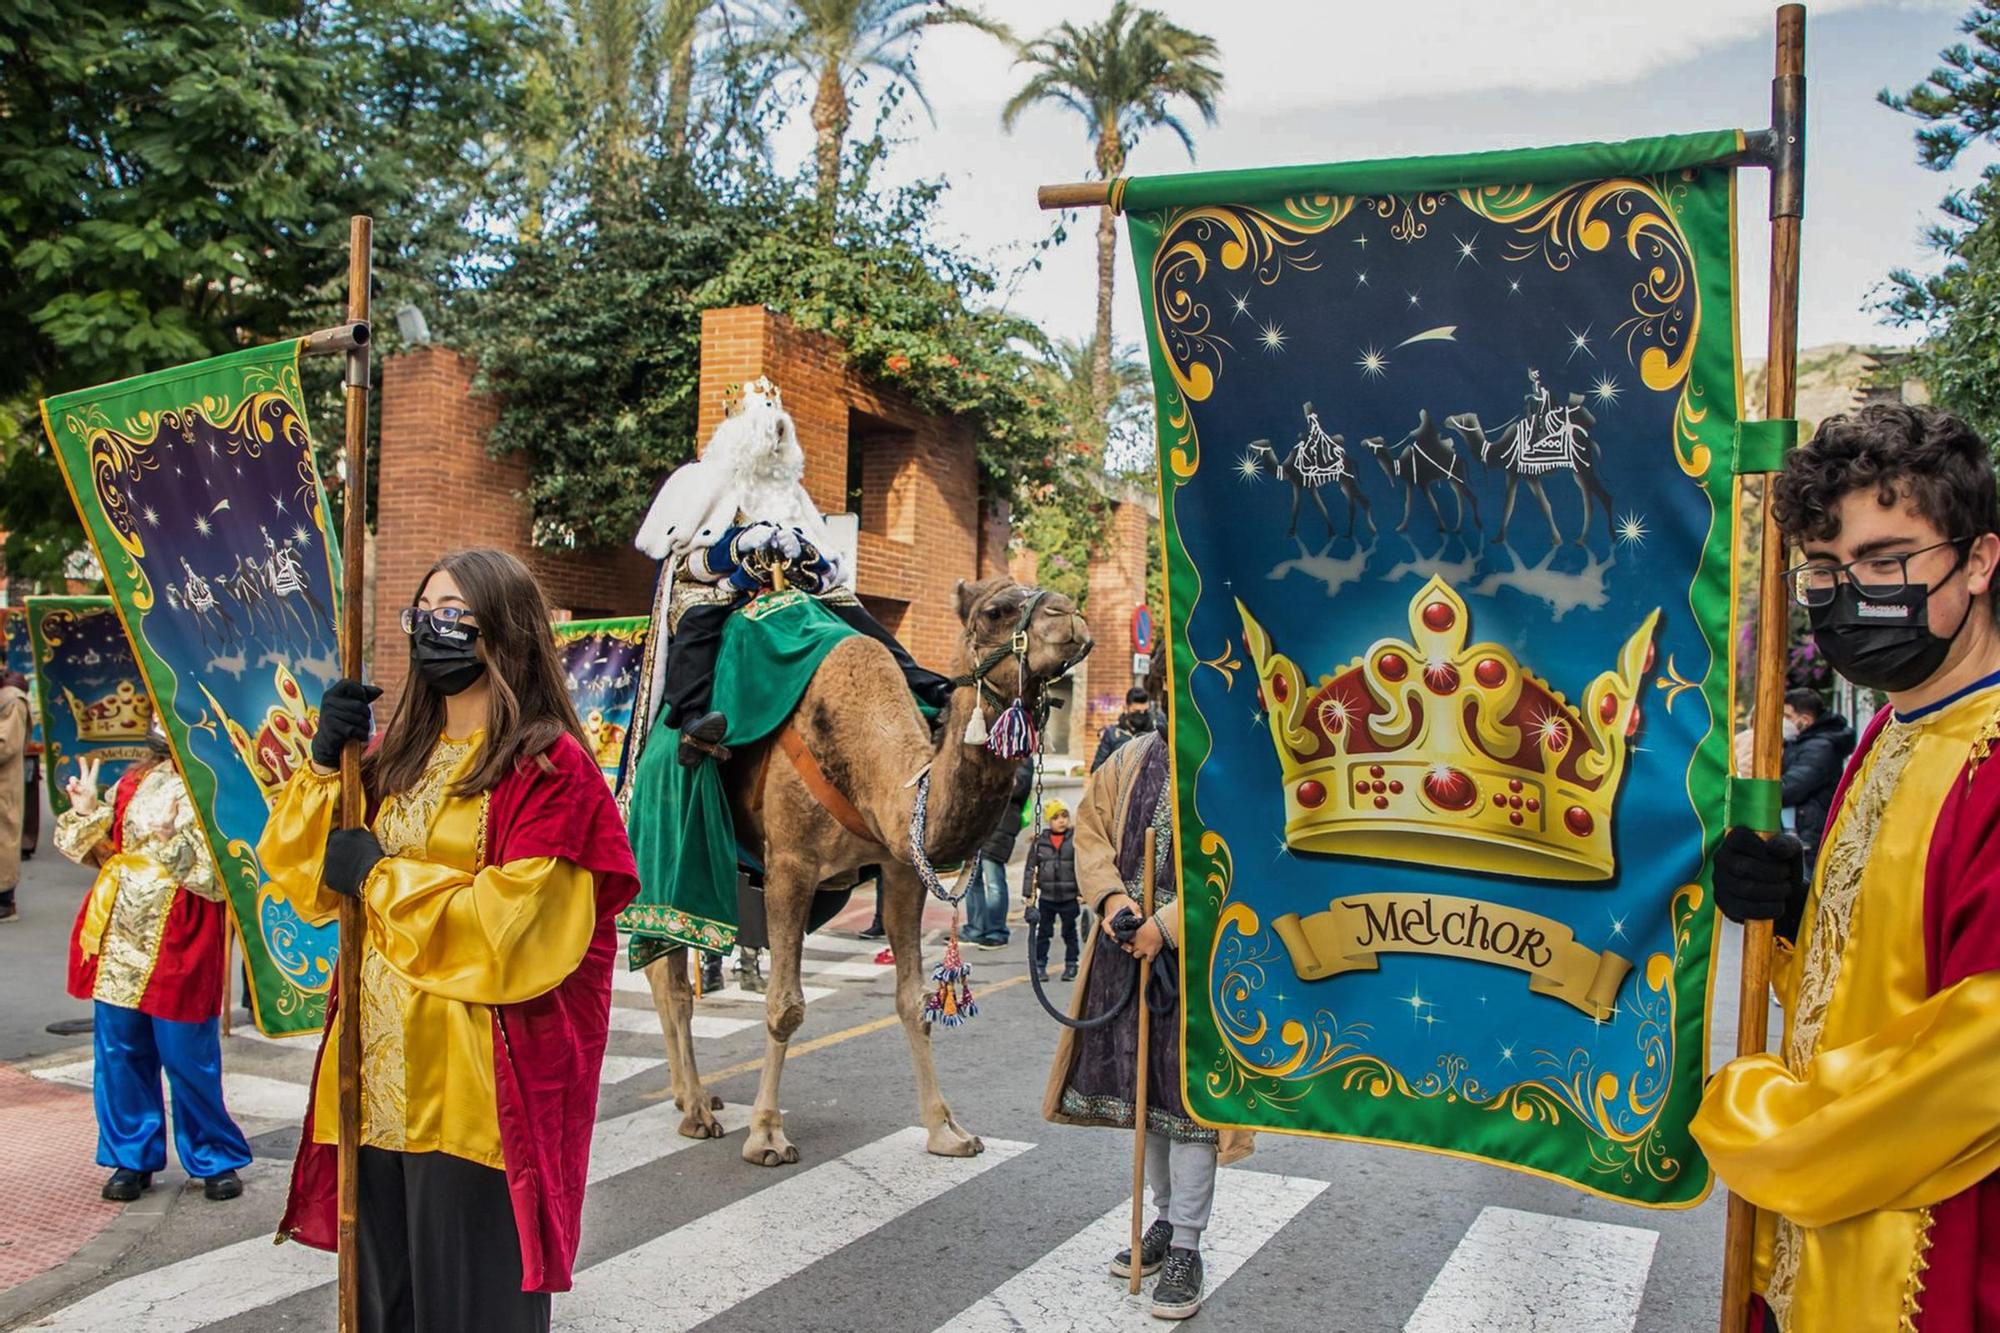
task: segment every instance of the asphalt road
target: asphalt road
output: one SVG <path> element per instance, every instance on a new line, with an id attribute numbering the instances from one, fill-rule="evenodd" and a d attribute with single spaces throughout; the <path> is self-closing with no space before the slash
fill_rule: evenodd
<path id="1" fill-rule="evenodd" d="M 665 1085 L 662 1043 L 636 976 L 618 994 L 576 1292 L 556 1301 L 556 1326 L 587 1329 L 827 1330 L 1111 1330 L 1155 1326 L 1102 1268 L 1123 1229 L 1130 1177 L 1129 1136 L 1045 1124 L 1038 1108 L 1056 1032 L 1024 984 L 1025 932 L 1005 951 L 972 954 L 981 1017 L 934 1040 L 943 1086 L 962 1122 L 990 1145 L 984 1157 L 952 1162 L 922 1153 L 904 1039 L 891 1014 L 890 984 L 860 940 L 817 940 L 808 958 L 809 1017 L 795 1044 L 832 1039 L 790 1061 L 782 1099 L 802 1163 L 770 1171 L 740 1160 L 742 1105 L 752 1096 L 763 1037 L 758 1004 L 727 992 L 701 1002 L 700 1057 L 728 1099 L 731 1136 L 711 1143 L 679 1139 Z M 1207 1246 L 1211 1296 L 1199 1326 L 1230 1329 L 1658 1331 L 1713 1328 L 1724 1212 L 1718 1195 L 1691 1212 L 1652 1212 L 1604 1202 L 1529 1176 L 1421 1153 L 1261 1135 L 1256 1155 L 1224 1177 Z M 230 1101 L 259 1155 L 241 1201 L 211 1205 L 171 1166 L 154 1195 L 89 1255 L 0 1298 L 0 1326 L 154 1333 L 208 1328 L 241 1332 L 332 1328 L 331 1257 L 271 1242 L 311 1060 L 310 1046 L 237 1036 L 225 1043 Z M 88 1083 L 88 1042 L 36 1035 L 40 1024 L 82 1008 L 61 996 L 62 947 L 85 878 L 46 853 L 31 864 L 22 898 L 26 922 L 0 932 L 0 1055 L 48 1078 Z M 1726 954 L 1713 1027 L 1725 1040 L 1734 1029 L 1734 960 Z"/>

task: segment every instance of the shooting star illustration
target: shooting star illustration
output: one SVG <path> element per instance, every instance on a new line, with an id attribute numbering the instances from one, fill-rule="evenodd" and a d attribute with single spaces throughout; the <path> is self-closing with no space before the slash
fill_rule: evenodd
<path id="1" fill-rule="evenodd" d="M 1456 341 L 1455 336 L 1456 326 L 1438 326 L 1415 335 L 1398 344 L 1390 350 L 1395 350 L 1418 343 L 1434 341 Z"/>
<path id="2" fill-rule="evenodd" d="M 210 511 L 211 515 L 227 510 L 231 507 L 229 498 L 224 498 L 215 505 Z"/>

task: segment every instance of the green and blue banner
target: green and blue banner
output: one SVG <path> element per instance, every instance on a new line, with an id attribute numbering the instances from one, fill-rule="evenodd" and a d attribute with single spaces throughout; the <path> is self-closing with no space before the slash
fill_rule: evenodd
<path id="1" fill-rule="evenodd" d="M 273 1035 L 318 1029 L 338 947 L 336 928 L 309 926 L 267 883 L 254 852 L 275 793 L 308 758 L 319 693 L 339 674 L 336 625 L 338 554 L 306 428 L 297 366 L 298 342 L 252 349 L 43 401 L 43 422 L 100 563 L 145 683 L 162 719 L 224 880 L 249 970 L 253 1013 L 260 1029 Z"/>
<path id="2" fill-rule="evenodd" d="M 1709 1189 L 1708 1167 L 1687 1133 L 1705 1075 L 1714 937 L 1708 864 L 1725 812 L 1738 367 L 1733 324 L 1733 132 L 1541 151 L 1129 180 L 1113 189 L 1130 222 L 1158 403 L 1183 954 L 1186 1104 L 1207 1123 L 1403 1145 L 1488 1161 L 1645 1206 L 1692 1207 Z"/>
<path id="3" fill-rule="evenodd" d="M 558 622 L 553 630 L 570 697 L 590 741 L 594 757 L 614 792 L 619 788 L 636 699 L 650 617 Z"/>
<path id="4" fill-rule="evenodd" d="M 23 605 L 0 605 L 0 658 L 6 670 L 20 673 L 28 680 L 30 696 L 39 698 L 36 682 L 34 654 L 27 619 L 27 608 Z M 40 723 L 38 717 L 31 721 L 30 750 L 41 743 Z"/>
<path id="5" fill-rule="evenodd" d="M 132 764 L 147 758 L 146 738 L 154 711 L 112 600 L 102 596 L 50 596 L 27 598 L 25 621 L 30 634 L 39 688 L 38 703 L 44 745 L 43 770 L 51 808 L 59 814 L 69 809 L 68 782 L 80 775 L 80 760 L 95 760 L 99 786 L 109 790 Z"/>

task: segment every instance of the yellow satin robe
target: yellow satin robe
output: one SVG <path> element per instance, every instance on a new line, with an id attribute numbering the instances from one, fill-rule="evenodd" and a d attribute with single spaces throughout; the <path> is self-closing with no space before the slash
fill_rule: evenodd
<path id="1" fill-rule="evenodd" d="M 492 866 L 486 862 L 487 796 L 457 797 L 448 791 L 475 762 L 484 733 L 462 741 L 441 738 L 418 785 L 383 802 L 373 828 L 386 853 L 362 887 L 368 928 L 359 1004 L 344 998 L 323 1051 L 314 1086 L 314 1141 L 337 1142 L 339 1026 L 358 1011 L 362 1025 L 363 1144 L 403 1152 L 439 1151 L 504 1170 L 496 1106 L 492 1006 L 523 1002 L 555 988 L 581 963 L 596 929 L 597 907 L 591 873 L 567 861 L 539 856 Z M 306 768 L 293 777 L 273 807 L 258 853 L 273 883 L 307 920 L 319 924 L 336 918 L 340 897 L 321 883 L 324 842 L 337 823 L 340 782 Z"/>
<path id="2" fill-rule="evenodd" d="M 1778 946 L 1772 978 L 1786 1017 L 1780 1052 L 1736 1059 L 1714 1076 L 1692 1128 L 1720 1179 L 1760 1208 L 1756 1279 L 1786 1332 L 1904 1330 L 1921 1307 L 1932 1207 L 2000 1169 L 2000 972 L 1973 977 L 1928 996 L 1923 921 L 1926 860 L 1939 807 L 1981 736 L 1990 736 L 2000 712 L 2000 687 L 1909 722 L 1891 719 L 1869 752 L 1825 841 L 1796 947 Z"/>

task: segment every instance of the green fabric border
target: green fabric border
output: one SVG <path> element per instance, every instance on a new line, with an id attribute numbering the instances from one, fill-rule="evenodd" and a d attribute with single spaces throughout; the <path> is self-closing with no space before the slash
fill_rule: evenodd
<path id="1" fill-rule="evenodd" d="M 1713 1184 L 1705 1159 L 1686 1131 L 1706 1082 L 1715 945 L 1710 859 L 1724 827 L 1730 740 L 1727 730 L 1733 603 L 1735 420 L 1742 396 L 1734 315 L 1734 179 L 1720 190 L 1687 192 L 1679 220 L 1696 260 L 1704 319 L 1688 375 L 1704 411 L 1689 429 L 1710 456 L 1701 480 L 1714 516 L 1687 596 L 1712 658 L 1698 686 L 1712 722 L 1695 749 L 1688 792 L 1703 829 L 1703 866 L 1685 922 L 1672 994 L 1678 1016 L 1702 1015 L 1697 1036 L 1675 1045 L 1673 1082 L 1658 1121 L 1678 1128 L 1657 1148 L 1683 1168 L 1665 1183 L 1591 1171 L 1592 1153 L 1610 1142 L 1567 1115 L 1554 1126 L 1507 1124 L 1492 1131 L 1517 1149 L 1505 1158 L 1467 1144 L 1465 1112 L 1443 1098 L 1399 1100 L 1395 1140 L 1365 1136 L 1286 1118 L 1267 1092 L 1301 1103 L 1373 1094 L 1341 1091 L 1330 1074 L 1316 1084 L 1260 1080 L 1232 1098 L 1217 1097 L 1204 1085 L 1215 1067 L 1228 1067 L 1225 1044 L 1207 1003 L 1182 1005 L 1183 1092 L 1189 1109 L 1205 1124 L 1383 1143 L 1472 1159 L 1549 1178 L 1593 1194 L 1646 1207 L 1685 1209 L 1700 1205 Z M 1740 150 L 1740 134 L 1723 131 L 1613 144 L 1156 178 L 1130 181 L 1123 195 L 1157 401 L 1162 544 L 1167 568 L 1167 627 L 1174 776 L 1184 815 L 1196 773 L 1212 750 L 1212 736 L 1192 702 L 1188 674 L 1202 660 L 1188 641 L 1188 623 L 1203 586 L 1177 533 L 1172 418 L 1185 406 L 1155 334 L 1158 318 L 1150 274 L 1164 230 L 1161 210 L 1205 203 L 1272 204 L 1286 194 L 1380 194 L 1471 185 L 1551 184 L 1720 164 Z M 1183 995 L 1207 995 L 1206 967 L 1216 936 L 1227 863 L 1201 847 L 1204 829 L 1185 817 L 1178 825 L 1177 864 L 1187 916 L 1181 962 Z"/>
<path id="2" fill-rule="evenodd" d="M 1739 475 L 1776 472 L 1783 468 L 1786 454 L 1796 446 L 1801 424 L 1794 418 L 1739 422 L 1737 428 L 1735 472 Z"/>
<path id="3" fill-rule="evenodd" d="M 1731 776 L 1728 783 L 1726 825 L 1747 827 L 1761 833 L 1774 834 L 1782 830 L 1782 788 L 1779 780 Z"/>
<path id="4" fill-rule="evenodd" d="M 1635 174 L 1650 175 L 1727 161 L 1742 150 L 1742 134 L 1734 129 L 1616 142 L 1590 142 L 1550 148 L 1287 166 L 1227 172 L 1194 172 L 1124 179 L 1120 206 L 1130 214 L 1174 207 L 1250 202 L 1302 194 L 1398 194 L 1493 185 L 1527 185 Z M 1139 272 L 1142 291 L 1148 286 L 1145 267 Z"/>

